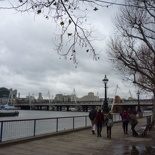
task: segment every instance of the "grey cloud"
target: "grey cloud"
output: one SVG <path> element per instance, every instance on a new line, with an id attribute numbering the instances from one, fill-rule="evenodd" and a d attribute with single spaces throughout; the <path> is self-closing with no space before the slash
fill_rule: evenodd
<path id="1" fill-rule="evenodd" d="M 59 32 L 59 29 L 56 28 L 50 20 L 46 20 L 41 16 L 36 16 L 24 14 L 13 14 L 11 12 L 0 10 L 0 19 L 3 19 L 0 25 L 0 76 L 1 82 L 0 86 L 10 88 L 16 89 L 20 92 L 22 96 L 26 96 L 30 93 L 37 96 L 40 91 L 46 97 L 48 90 L 52 96 L 58 93 L 72 94 L 74 87 L 76 92 L 79 97 L 87 94 L 91 91 L 95 93 L 99 93 L 100 97 L 104 97 L 104 85 L 102 81 L 103 80 L 105 73 L 109 79 L 108 86 L 108 96 L 113 98 L 116 85 L 118 84 L 122 89 L 117 91 L 122 95 L 119 96 L 130 96 L 125 92 L 128 92 L 130 88 L 123 84 L 121 79 L 114 71 L 111 65 L 107 59 L 105 44 L 106 46 L 106 39 L 107 39 L 111 29 L 109 16 L 109 12 L 104 12 L 103 16 L 98 16 L 94 15 L 90 20 L 93 24 L 97 25 L 98 32 L 95 33 L 101 34 L 104 39 L 98 42 L 94 42 L 96 50 L 99 51 L 99 55 L 100 59 L 97 61 L 93 60 L 92 55 L 84 50 L 79 49 L 77 56 L 79 63 L 76 69 L 74 64 L 69 60 L 69 56 L 67 59 L 60 57 L 54 49 L 53 40 L 55 39 L 54 32 Z M 67 45 L 64 45 L 66 49 L 67 49 Z"/>

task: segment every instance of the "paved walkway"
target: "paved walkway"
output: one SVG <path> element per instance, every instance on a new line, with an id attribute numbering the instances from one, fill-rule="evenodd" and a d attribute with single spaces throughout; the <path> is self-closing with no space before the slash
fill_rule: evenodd
<path id="1" fill-rule="evenodd" d="M 155 131 L 150 131 L 146 137 L 142 137 L 140 136 L 136 137 L 132 137 L 130 134 L 131 134 L 130 125 L 129 126 L 129 134 L 125 135 L 123 134 L 122 125 L 121 123 L 115 123 L 112 129 L 112 138 L 107 140 L 106 135 L 106 128 L 104 127 L 103 126 L 102 137 L 97 137 L 96 135 L 92 135 L 91 130 L 92 129 L 87 129 L 74 132 L 67 133 L 62 135 L 53 136 L 46 138 L 34 140 L 27 142 L 17 143 L 10 145 L 2 146 L 0 144 L 0 155 L 155 155 Z M 142 118 L 144 119 L 139 119 L 139 126 L 142 125 L 146 124 L 146 118 Z"/>

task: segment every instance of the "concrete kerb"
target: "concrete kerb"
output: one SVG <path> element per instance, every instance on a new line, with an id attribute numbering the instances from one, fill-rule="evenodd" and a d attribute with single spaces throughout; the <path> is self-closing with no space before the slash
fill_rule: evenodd
<path id="1" fill-rule="evenodd" d="M 62 135 L 72 133 L 70 132 L 74 132 L 87 129 L 91 128 L 91 126 L 86 126 L 88 127 L 84 127 L 73 129 L 65 130 L 57 132 L 45 134 L 34 136 L 23 138 L 21 138 L 14 140 L 5 141 L 0 143 L 0 147 L 3 147 L 16 144 L 30 142 L 28 141 L 33 141 L 35 140 L 48 138 L 50 137 Z"/>

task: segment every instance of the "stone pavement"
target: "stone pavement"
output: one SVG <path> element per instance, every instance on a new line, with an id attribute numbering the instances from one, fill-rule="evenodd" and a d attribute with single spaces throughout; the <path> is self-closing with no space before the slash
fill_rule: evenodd
<path id="1" fill-rule="evenodd" d="M 21 143 L 16 143 L 9 145 L 0 145 L 0 155 L 155 155 L 155 131 L 149 131 L 147 136 L 145 137 L 137 136 L 139 137 L 132 137 L 131 134 L 130 124 L 129 127 L 129 133 L 128 135 L 124 135 L 122 127 L 122 123 L 115 123 L 112 129 L 112 138 L 107 140 L 106 135 L 106 127 L 103 127 L 102 133 L 102 137 L 97 137 L 96 134 L 92 136 L 91 129 L 86 129 L 73 132 L 71 132 L 64 134 L 59 134 L 55 136 L 50 136 L 46 138 L 36 139 L 38 140 L 33 140 L 25 142 L 21 141 Z M 146 118 L 141 118 L 143 119 L 139 119 L 139 123 L 137 127 L 146 124 Z"/>

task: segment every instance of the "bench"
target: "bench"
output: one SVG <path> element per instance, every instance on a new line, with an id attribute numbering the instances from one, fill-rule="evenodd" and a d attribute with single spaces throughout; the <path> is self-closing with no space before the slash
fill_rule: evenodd
<path id="1" fill-rule="evenodd" d="M 152 125 L 152 123 L 149 124 L 141 127 L 137 130 L 136 131 L 138 134 L 139 135 L 143 136 L 142 137 L 147 135 L 147 131 L 149 131 Z"/>

